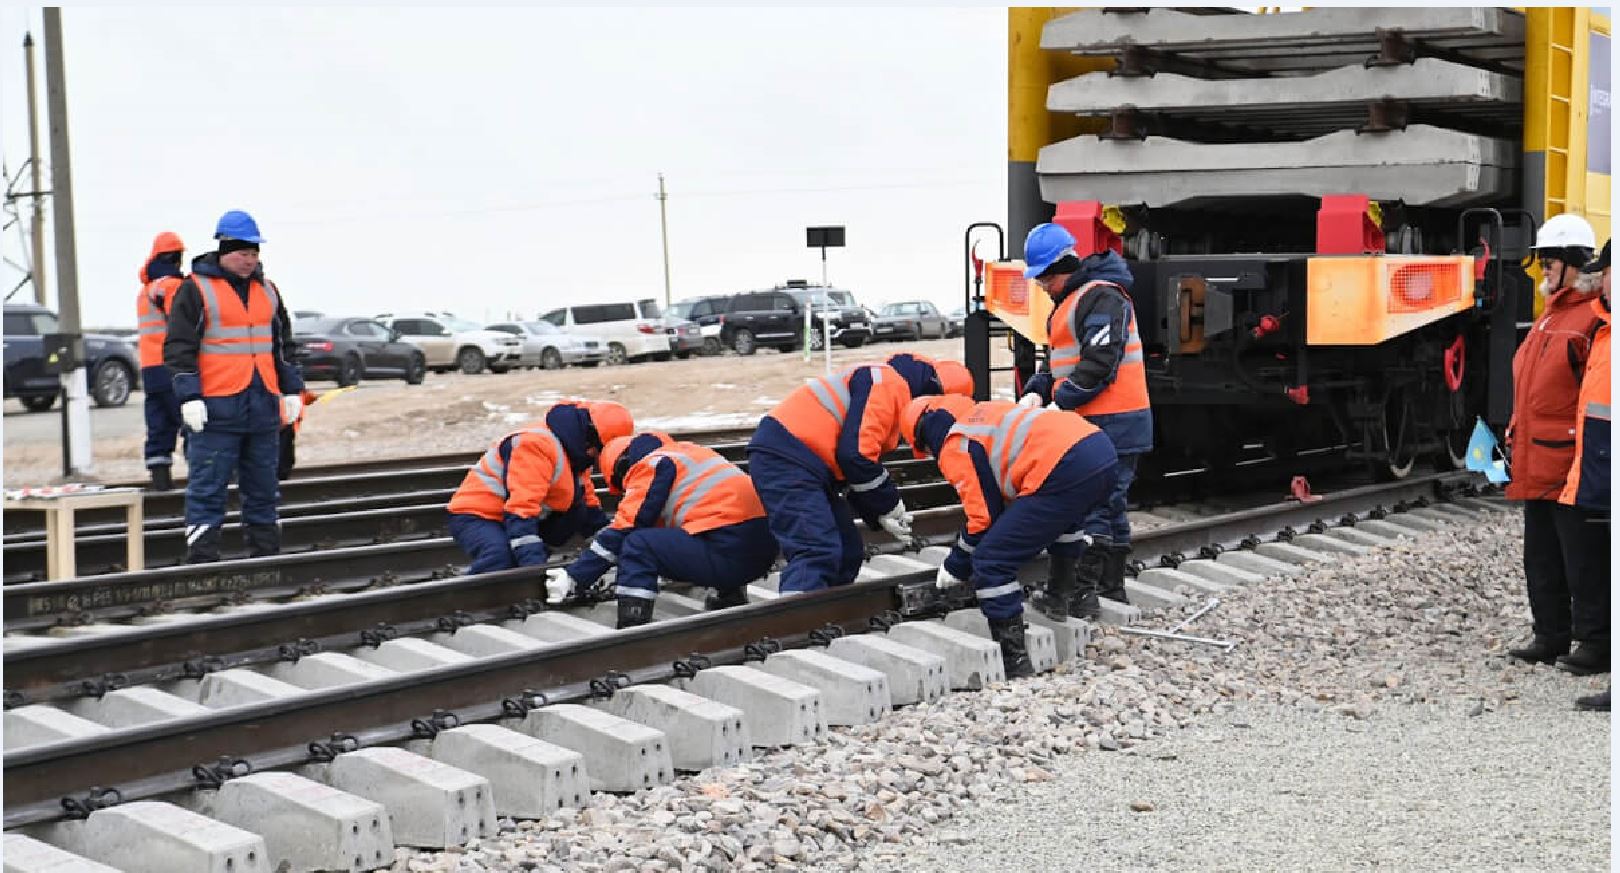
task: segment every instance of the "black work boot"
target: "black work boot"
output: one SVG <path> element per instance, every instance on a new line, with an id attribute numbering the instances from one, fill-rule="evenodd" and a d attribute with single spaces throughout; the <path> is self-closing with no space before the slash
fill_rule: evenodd
<path id="1" fill-rule="evenodd" d="M 1049 555 L 1049 576 L 1044 590 L 1036 592 L 1031 599 L 1031 604 L 1050 619 L 1061 622 L 1069 616 L 1071 602 L 1075 595 L 1078 583 L 1077 574 L 1077 559 L 1065 556 Z"/>
<path id="2" fill-rule="evenodd" d="M 166 464 L 161 465 L 155 465 L 148 468 L 151 480 L 146 490 L 157 492 L 165 492 L 173 489 L 171 467 Z"/>
<path id="3" fill-rule="evenodd" d="M 717 589 L 705 598 L 704 605 L 706 610 L 713 611 L 738 606 L 746 605 L 748 601 L 744 586 L 725 590 Z"/>
<path id="4" fill-rule="evenodd" d="M 1609 672 L 1609 648 L 1607 643 L 1589 642 L 1579 642 L 1572 653 L 1557 658 L 1557 668 L 1576 675 L 1591 675 Z"/>
<path id="5" fill-rule="evenodd" d="M 1010 619 L 988 621 L 989 627 L 993 640 L 998 643 L 1001 649 L 1006 675 L 1009 679 L 1030 677 L 1036 674 L 1028 654 L 1025 621 L 1021 615 Z"/>
<path id="6" fill-rule="evenodd" d="M 1072 617 L 1095 621 L 1100 617 L 1100 606 L 1098 602 L 1098 596 L 1107 568 L 1107 550 L 1099 544 L 1092 544 L 1081 556 L 1077 565 L 1077 581 L 1074 595 L 1071 600 L 1068 614 Z"/>
<path id="7" fill-rule="evenodd" d="M 1506 653 L 1510 657 L 1531 663 L 1552 663 L 1569 652 L 1570 642 L 1566 639 L 1557 639 L 1536 635 L 1530 644 L 1519 648 L 1511 649 Z"/>
<path id="8" fill-rule="evenodd" d="M 220 560 L 220 549 L 221 531 L 219 527 L 209 527 L 192 539 L 188 530 L 188 543 L 185 563 L 190 564 L 216 562 Z"/>
<path id="9" fill-rule="evenodd" d="M 652 621 L 654 603 L 653 599 L 631 596 L 620 596 L 617 601 L 617 629 L 624 629 L 644 625 Z"/>
<path id="10" fill-rule="evenodd" d="M 277 524 L 245 525 L 243 532 L 244 540 L 249 552 L 250 557 L 274 556 L 280 554 L 280 530 Z"/>
<path id="11" fill-rule="evenodd" d="M 1611 688 L 1597 694 L 1579 697 L 1575 702 L 1576 709 L 1583 711 L 1597 711 L 1606 712 L 1610 711 Z"/>
<path id="12" fill-rule="evenodd" d="M 1130 546 L 1126 544 L 1113 544 L 1106 547 L 1106 562 L 1103 577 L 1099 585 L 1098 595 L 1121 603 L 1130 604 L 1125 587 L 1125 569 L 1130 553 Z"/>

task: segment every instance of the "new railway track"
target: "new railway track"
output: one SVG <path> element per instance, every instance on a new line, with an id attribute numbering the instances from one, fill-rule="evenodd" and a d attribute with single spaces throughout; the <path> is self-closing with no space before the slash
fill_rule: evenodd
<path id="1" fill-rule="evenodd" d="M 109 798 L 108 787 L 124 802 L 198 788 L 202 764 L 225 759 L 253 771 L 296 766 L 328 752 L 334 732 L 347 750 L 404 742 L 451 724 L 517 723 L 538 707 L 592 699 L 626 683 L 662 682 L 714 666 L 770 659 L 778 647 L 830 646 L 833 638 L 932 618 L 963 604 L 943 602 L 931 583 L 940 548 L 922 550 L 922 561 L 896 554 L 902 545 L 874 536 L 879 571 L 852 586 L 808 595 L 777 598 L 769 580 L 751 590 L 755 603 L 713 613 L 673 590 L 661 596 L 657 622 L 642 628 L 603 632 L 372 681 L 310 689 L 298 695 L 9 751 L 4 764 L 7 828 L 84 814 Z M 24 706 L 58 706 L 140 685 L 175 687 L 223 671 L 297 662 L 318 652 L 356 651 L 395 639 L 433 637 L 444 640 L 483 624 L 516 625 L 556 612 L 541 606 L 542 574 L 522 569 L 471 577 L 452 577 L 228 615 L 178 616 L 142 627 L 104 628 L 65 638 L 6 646 L 7 713 Z M 1229 563 L 1235 553 L 1264 554 L 1268 544 L 1343 536 L 1382 516 L 1421 527 L 1482 509 L 1466 474 L 1438 474 L 1329 493 L 1316 503 L 1276 502 L 1155 528 L 1138 536 L 1135 545 L 1143 580 L 1151 569 Z M 923 544 L 942 545 L 960 522 L 960 508 L 946 504 L 922 508 L 917 521 Z M 568 612 L 610 622 L 600 606 L 580 603 Z M 1045 574 L 1040 562 L 1025 569 L 1032 580 Z"/>

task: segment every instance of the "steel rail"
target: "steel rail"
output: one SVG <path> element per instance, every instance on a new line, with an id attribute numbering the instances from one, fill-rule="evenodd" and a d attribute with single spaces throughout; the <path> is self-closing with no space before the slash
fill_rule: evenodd
<path id="1" fill-rule="evenodd" d="M 863 629 L 874 618 L 933 594 L 932 571 L 921 571 L 709 613 L 699 613 L 587 639 L 268 702 L 24 749 L 5 756 L 6 827 L 52 820 L 63 815 L 62 801 L 111 784 L 130 800 L 195 786 L 192 765 L 221 758 L 240 758 L 259 768 L 294 765 L 310 760 L 312 744 L 338 733 L 352 734 L 361 745 L 401 741 L 413 735 L 413 726 L 447 711 L 463 723 L 517 715 L 533 705 L 578 697 L 579 683 L 603 674 L 605 664 L 650 682 L 673 672 L 672 663 L 695 651 L 734 658 L 738 649 L 762 637 L 806 641 L 811 631 L 832 623 L 845 631 Z M 1258 507 L 1144 532 L 1159 553 L 1252 538 L 1257 528 L 1287 531 L 1337 515 L 1344 522 L 1387 505 L 1419 505 L 1467 489 L 1475 479 L 1471 474 L 1441 474 L 1322 495 L 1322 501 Z M 450 580 L 409 593 L 414 601 L 441 609 L 450 603 L 475 603 L 474 587 L 485 592 L 483 602 L 498 610 L 500 599 L 535 593 L 541 586 L 532 571 L 509 571 L 480 578 Z M 349 634 L 357 614 L 335 605 L 307 604 L 296 619 L 308 633 Z M 219 620 L 216 641 L 257 639 L 249 617 L 230 617 Z M 921 511 L 919 520 L 938 529 L 961 519 L 955 507 Z M 28 659 L 25 651 L 6 655 L 7 675 Z M 376 592 L 377 602 L 388 601 L 390 592 Z"/>
<path id="2" fill-rule="evenodd" d="M 437 712 L 452 712 L 462 723 L 499 718 L 508 699 L 521 707 L 538 700 L 533 688 L 557 690 L 604 675 L 606 664 L 625 672 L 669 665 L 694 653 L 715 654 L 741 649 L 764 638 L 796 642 L 828 624 L 856 632 L 895 606 L 895 585 L 920 581 L 930 573 L 892 577 L 710 613 L 701 613 L 580 640 L 301 695 L 16 751 L 4 756 L 5 827 L 61 818 L 62 800 L 100 786 L 116 786 L 127 800 L 194 787 L 193 765 L 222 758 L 243 759 L 259 769 L 310 760 L 310 744 L 345 732 L 370 745 L 412 737 L 412 723 L 432 719 Z"/>
<path id="3" fill-rule="evenodd" d="M 292 477 L 280 483 L 281 498 L 288 503 L 313 502 L 410 490 L 457 487 L 469 466 L 482 455 L 483 450 L 361 461 L 295 468 Z M 752 429 L 724 428 L 673 433 L 675 438 L 707 445 L 731 460 L 743 459 Z M 147 492 L 143 506 L 149 519 L 184 515 L 184 487 L 162 492 Z M 44 536 L 44 527 L 37 513 L 10 513 L 4 522 L 5 543 L 9 543 L 19 536 Z M 84 511 L 77 520 L 85 525 L 116 524 L 122 518 L 120 509 Z M 108 487 L 142 489 L 147 483 L 141 481 L 111 483 Z M 228 502 L 236 503 L 237 485 L 230 485 Z M 406 481 L 401 487 L 391 484 L 397 481 Z"/>
<path id="4" fill-rule="evenodd" d="M 464 613 L 476 620 L 501 620 L 540 610 L 544 573 L 529 568 L 467 577 L 449 578 L 284 606 L 276 610 L 194 617 L 117 633 L 102 633 L 78 639 L 36 643 L 4 654 L 8 706 L 78 696 L 108 684 L 95 682 L 110 675 L 135 684 L 195 676 L 210 657 L 227 666 L 273 661 L 283 656 L 276 644 L 310 638 L 329 648 L 361 645 L 377 627 L 388 627 L 406 635 L 443 629 L 442 620 Z M 1412 482 L 1344 490 L 1314 504 L 1279 503 L 1140 532 L 1133 546 L 1139 560 L 1174 567 L 1187 557 L 1230 547 L 1266 528 L 1285 539 L 1295 527 L 1338 525 L 1353 517 L 1387 508 L 1386 503 L 1419 505 L 1431 499 L 1442 499 L 1468 481 L 1451 474 Z M 917 513 L 920 544 L 948 544 L 962 520 L 960 506 L 942 506 Z M 868 534 L 870 550 L 898 552 L 900 546 L 883 534 Z M 1335 519 L 1323 518 L 1324 511 L 1339 515 Z"/>

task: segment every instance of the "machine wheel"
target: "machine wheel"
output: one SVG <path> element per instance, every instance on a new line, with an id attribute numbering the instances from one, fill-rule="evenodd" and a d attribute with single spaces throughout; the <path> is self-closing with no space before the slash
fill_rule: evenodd
<path id="1" fill-rule="evenodd" d="M 626 348 L 622 344 L 614 342 L 609 344 L 608 349 L 607 363 L 611 365 L 623 365 L 627 363 L 629 359 Z"/>
<path id="2" fill-rule="evenodd" d="M 1417 422 L 1411 406 L 1409 389 L 1404 388 L 1390 388 L 1385 398 L 1383 414 L 1373 428 L 1379 458 L 1371 463 L 1374 476 L 1382 481 L 1393 481 L 1407 478 L 1412 472 L 1416 463 L 1416 454 L 1413 448 L 1416 436 Z"/>
<path id="3" fill-rule="evenodd" d="M 563 365 L 559 350 L 547 346 L 542 352 L 540 360 L 541 369 L 552 370 L 560 369 Z"/>
<path id="4" fill-rule="evenodd" d="M 701 354 L 708 356 L 717 356 L 722 354 L 725 349 L 717 337 L 707 337 L 703 339 L 703 346 Z"/>
<path id="5" fill-rule="evenodd" d="M 735 333 L 733 339 L 733 346 L 739 355 L 752 355 L 758 350 L 753 334 L 747 329 L 738 329 Z"/>
<path id="6" fill-rule="evenodd" d="M 19 400 L 26 409 L 31 412 L 42 412 L 50 409 L 56 401 L 57 397 L 55 394 L 43 396 L 28 396 L 20 397 Z"/>
<path id="7" fill-rule="evenodd" d="M 814 351 L 819 352 L 825 349 L 826 337 L 824 333 L 818 330 L 812 329 L 810 340 L 810 348 Z"/>

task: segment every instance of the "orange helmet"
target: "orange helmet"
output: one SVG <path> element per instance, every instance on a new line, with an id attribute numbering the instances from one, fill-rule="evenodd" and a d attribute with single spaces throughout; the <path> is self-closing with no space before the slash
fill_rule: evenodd
<path id="1" fill-rule="evenodd" d="M 972 375 L 964 365 L 954 360 L 938 360 L 933 363 L 944 394 L 972 397 L 975 387 Z"/>
<path id="2" fill-rule="evenodd" d="M 604 445 L 619 437 L 628 437 L 634 433 L 634 425 L 630 412 L 621 404 L 611 401 L 591 401 L 582 404 L 586 409 L 600 441 Z"/>
<path id="3" fill-rule="evenodd" d="M 170 231 L 165 231 L 158 234 L 153 241 L 149 259 L 163 253 L 176 252 L 182 252 L 186 249 L 183 242 L 178 234 Z"/>
<path id="4" fill-rule="evenodd" d="M 901 419 L 901 435 L 912 448 L 914 457 L 920 459 L 928 457 L 918 438 L 916 430 L 922 416 L 931 411 L 944 410 L 959 419 L 972 411 L 974 403 L 971 399 L 959 394 L 945 394 L 917 398 L 911 401 L 903 412 Z"/>
<path id="5" fill-rule="evenodd" d="M 670 445 L 674 440 L 667 434 L 659 431 L 645 431 L 633 437 L 628 435 L 615 437 L 606 444 L 597 458 L 598 471 L 602 476 L 610 492 L 614 494 L 622 493 L 624 476 L 628 468 L 628 458 L 628 451 L 632 444 L 642 437 L 654 437 L 660 446 Z"/>

